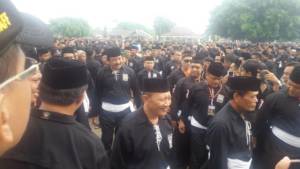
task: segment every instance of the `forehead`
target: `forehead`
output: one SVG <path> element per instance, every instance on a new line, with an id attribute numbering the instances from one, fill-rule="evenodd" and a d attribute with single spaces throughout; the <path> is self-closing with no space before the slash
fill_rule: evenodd
<path id="1" fill-rule="evenodd" d="M 200 67 L 203 66 L 199 63 L 191 63 L 191 66 L 194 67 Z"/>
<path id="2" fill-rule="evenodd" d="M 108 57 L 110 61 L 111 60 L 112 61 L 122 59 L 122 57 L 120 56 L 117 56 L 113 57 Z"/>
<path id="3" fill-rule="evenodd" d="M 154 61 L 147 60 L 145 61 L 144 62 L 144 63 L 151 64 L 155 63 L 154 62 Z"/>
<path id="4" fill-rule="evenodd" d="M 171 97 L 171 95 L 169 91 L 165 92 L 155 92 L 151 93 L 152 98 L 158 98 Z"/>

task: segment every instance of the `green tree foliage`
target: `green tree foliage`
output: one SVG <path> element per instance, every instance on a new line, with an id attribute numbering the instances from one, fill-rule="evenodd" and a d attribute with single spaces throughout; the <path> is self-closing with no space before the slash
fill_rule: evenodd
<path id="1" fill-rule="evenodd" d="M 145 26 L 141 24 L 132 22 L 121 22 L 114 28 L 116 29 L 125 30 L 129 31 L 142 30 L 148 33 L 152 33 L 150 32 L 152 31 Z"/>
<path id="2" fill-rule="evenodd" d="M 161 17 L 157 17 L 156 19 L 155 17 L 154 24 L 154 29 L 157 36 L 161 36 L 162 34 L 167 33 L 175 26 L 175 23 L 166 18 Z"/>
<path id="3" fill-rule="evenodd" d="M 239 39 L 245 39 L 253 41 L 261 41 L 284 40 L 292 40 L 300 38 L 300 0 L 224 0 L 222 4 L 213 11 L 212 16 L 210 20 L 210 24 L 208 28 L 209 33 L 213 35 L 218 35 L 226 38 Z"/>
<path id="4" fill-rule="evenodd" d="M 91 33 L 91 28 L 87 21 L 84 20 L 80 18 L 71 18 L 67 17 L 65 18 L 61 18 L 55 19 L 50 21 L 50 28 L 54 34 L 55 36 L 72 37 L 82 37 L 89 36 Z"/>

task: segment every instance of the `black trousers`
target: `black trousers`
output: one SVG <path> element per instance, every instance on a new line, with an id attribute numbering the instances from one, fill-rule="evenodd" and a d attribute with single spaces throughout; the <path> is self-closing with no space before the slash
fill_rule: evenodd
<path id="1" fill-rule="evenodd" d="M 127 108 L 127 109 L 121 112 L 110 112 L 103 110 L 100 116 L 99 117 L 100 124 L 102 132 L 102 136 L 101 138 L 104 146 L 108 154 L 109 155 L 110 155 L 113 141 L 114 135 L 116 133 L 119 126 L 123 118 L 130 113 L 131 113 L 130 108 Z"/>
<path id="2" fill-rule="evenodd" d="M 174 158 L 172 166 L 172 169 L 185 169 L 189 166 L 190 156 L 190 129 L 189 124 L 185 123 L 186 127 L 186 132 L 182 134 L 182 133 L 179 132 L 178 128 L 175 129 L 173 135 L 174 154 Z"/>
<path id="3" fill-rule="evenodd" d="M 193 126 L 191 126 L 191 144 L 190 148 L 191 154 L 190 169 L 199 169 L 205 164 L 208 159 L 208 149 L 207 151 L 205 140 L 206 130 L 197 128 Z"/>

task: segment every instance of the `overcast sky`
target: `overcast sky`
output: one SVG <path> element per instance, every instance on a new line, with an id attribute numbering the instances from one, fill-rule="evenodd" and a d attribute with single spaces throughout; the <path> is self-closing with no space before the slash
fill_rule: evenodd
<path id="1" fill-rule="evenodd" d="M 140 23 L 152 28 L 154 18 L 158 16 L 166 17 L 177 24 L 175 25 L 187 27 L 198 33 L 203 33 L 206 29 L 211 12 L 223 0 L 147 0 L 12 0 L 20 11 L 32 14 L 47 22 L 51 19 L 68 16 L 75 17 L 80 17 L 86 19 L 92 27 L 105 27 L 103 26 L 114 27 L 119 22 L 124 21 L 128 21 Z"/>

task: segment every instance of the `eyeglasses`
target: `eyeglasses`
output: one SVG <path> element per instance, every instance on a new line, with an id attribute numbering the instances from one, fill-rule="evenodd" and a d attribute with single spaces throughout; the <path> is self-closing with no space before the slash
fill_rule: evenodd
<path id="1" fill-rule="evenodd" d="M 0 90 L 1 90 L 13 82 L 17 80 L 24 80 L 33 75 L 39 71 L 39 65 L 41 64 L 37 64 L 33 65 L 24 71 L 19 73 L 16 75 L 12 77 L 0 84 Z"/>
<path id="2" fill-rule="evenodd" d="M 190 59 L 184 59 L 183 61 L 186 63 L 191 63 L 192 60 Z"/>

